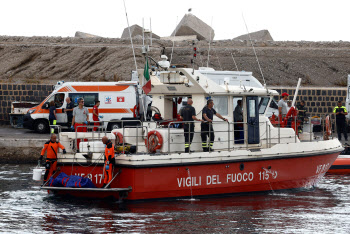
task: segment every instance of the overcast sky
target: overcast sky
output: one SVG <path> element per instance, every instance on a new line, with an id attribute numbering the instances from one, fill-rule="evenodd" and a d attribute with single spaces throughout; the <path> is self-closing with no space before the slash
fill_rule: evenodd
<path id="1" fill-rule="evenodd" d="M 350 0 L 335 0 L 331 1 L 315 0 L 296 0 L 292 1 L 272 0 L 242 0 L 238 1 L 232 0 L 175 0 L 171 1 L 165 0 L 125 0 L 130 25 L 137 24 L 142 26 L 142 18 L 145 18 L 145 28 L 149 28 L 149 20 L 151 16 L 153 32 L 160 36 L 169 36 L 174 29 L 177 21 L 179 22 L 191 7 L 194 15 L 213 27 L 215 31 L 215 39 L 230 39 L 247 33 L 242 16 L 243 14 L 250 32 L 265 29 L 269 30 L 274 40 L 279 41 L 298 41 L 302 40 L 309 41 L 350 41 L 350 32 L 349 28 L 350 16 Z M 76 31 L 81 31 L 105 37 L 120 37 L 127 24 L 124 9 L 123 0 L 62 0 L 58 1 L 42 0 L 0 0 L 1 13 L 0 18 L 0 35 L 21 36 L 52 36 L 73 37 Z"/>

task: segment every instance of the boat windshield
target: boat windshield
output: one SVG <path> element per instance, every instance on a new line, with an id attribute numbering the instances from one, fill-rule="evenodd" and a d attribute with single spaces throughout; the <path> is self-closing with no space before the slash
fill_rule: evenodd
<path id="1" fill-rule="evenodd" d="M 259 114 L 264 114 L 265 112 L 270 99 L 270 97 L 260 97 L 259 100 Z M 271 105 L 270 106 L 271 108 Z"/>

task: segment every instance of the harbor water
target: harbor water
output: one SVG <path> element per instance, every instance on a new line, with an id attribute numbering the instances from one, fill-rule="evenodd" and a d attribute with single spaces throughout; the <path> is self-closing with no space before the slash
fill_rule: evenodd
<path id="1" fill-rule="evenodd" d="M 350 233 L 350 175 L 328 175 L 314 188 L 295 191 L 272 192 L 247 195 L 238 195 L 225 197 L 160 201 L 134 202 L 98 201 L 56 197 L 44 191 L 39 190 L 39 182 L 32 180 L 32 170 L 36 165 L 0 165 L 0 233 L 118 233 L 122 232 L 181 233 L 272 233 Z"/>

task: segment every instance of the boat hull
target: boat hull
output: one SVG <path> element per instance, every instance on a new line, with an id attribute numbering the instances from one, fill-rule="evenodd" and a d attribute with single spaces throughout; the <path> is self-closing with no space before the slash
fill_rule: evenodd
<path id="1" fill-rule="evenodd" d="M 327 173 L 332 174 L 350 174 L 350 155 L 341 155 L 342 157 L 337 158 L 330 168 Z"/>
<path id="2" fill-rule="evenodd" d="M 267 158 L 260 158 L 254 157 L 243 160 L 236 160 L 221 162 L 176 164 L 178 165 L 166 164 L 150 166 L 144 165 L 140 166 L 124 165 L 117 165 L 115 169 L 114 173 L 120 172 L 111 184 L 111 188 L 125 188 L 132 187 L 131 191 L 126 193 L 107 192 L 61 191 L 55 191 L 55 193 L 62 194 L 67 194 L 79 197 L 86 197 L 103 198 L 112 196 L 117 199 L 122 197 L 127 200 L 135 200 L 154 199 L 204 196 L 239 193 L 255 192 L 301 188 L 314 186 L 323 177 L 337 157 L 340 152 L 335 152 L 321 155 L 301 156 L 282 156 Z M 102 187 L 103 181 L 103 166 L 83 166 L 75 165 L 72 173 L 72 164 L 58 165 L 63 173 L 84 176 L 88 176 L 97 187 Z"/>

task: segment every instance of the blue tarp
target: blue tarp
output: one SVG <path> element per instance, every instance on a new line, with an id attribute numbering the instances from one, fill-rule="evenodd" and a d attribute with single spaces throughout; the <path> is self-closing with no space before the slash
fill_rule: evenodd
<path id="1" fill-rule="evenodd" d="M 59 187 L 63 187 L 82 188 L 96 188 L 96 187 L 89 178 L 85 178 L 80 176 L 77 176 L 73 175 L 69 176 L 66 174 L 62 172 L 52 181 L 49 182 L 49 186 Z"/>

